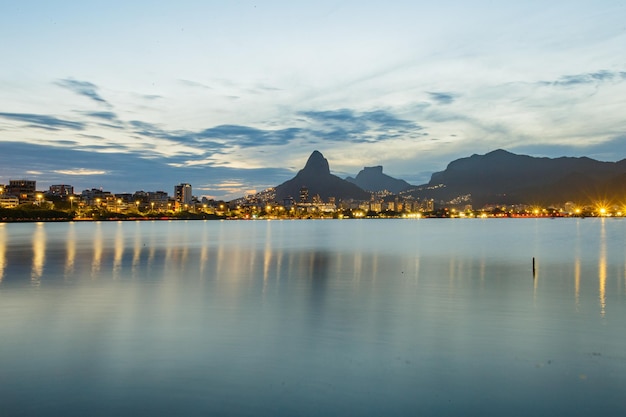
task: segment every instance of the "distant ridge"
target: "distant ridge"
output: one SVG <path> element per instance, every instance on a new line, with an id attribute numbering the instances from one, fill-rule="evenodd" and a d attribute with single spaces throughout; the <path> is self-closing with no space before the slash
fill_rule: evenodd
<path id="1" fill-rule="evenodd" d="M 600 200 L 624 201 L 626 194 L 626 160 L 615 162 L 603 162 L 585 157 L 576 158 L 572 157 L 549 158 L 520 155 L 499 149 L 483 155 L 474 155 L 452 161 L 445 170 L 433 174 L 429 183 L 416 188 L 408 194 L 421 198 L 432 198 L 439 201 L 448 202 L 455 199 L 462 201 L 459 197 L 470 195 L 468 202 L 478 207 L 488 204 L 500 204 L 535 203 L 540 204 L 563 203 L 567 201 L 576 201 L 582 203 L 590 203 Z"/>
<path id="2" fill-rule="evenodd" d="M 306 186 L 310 198 L 318 194 L 322 200 L 327 201 L 331 196 L 338 200 L 352 199 L 359 200 L 368 200 L 371 194 L 356 185 L 330 173 L 329 163 L 319 151 L 315 150 L 310 156 L 304 168 L 297 173 L 295 177 L 287 181 L 276 187 L 276 198 L 278 202 L 291 197 L 298 202 L 301 188 Z"/>
<path id="3" fill-rule="evenodd" d="M 357 174 L 356 178 L 348 177 L 345 179 L 348 181 L 355 184 L 361 188 L 368 191 L 375 192 L 387 190 L 392 193 L 396 194 L 409 188 L 412 187 L 409 183 L 401 179 L 394 178 L 383 173 L 383 166 L 375 166 L 373 167 L 365 167 Z"/>

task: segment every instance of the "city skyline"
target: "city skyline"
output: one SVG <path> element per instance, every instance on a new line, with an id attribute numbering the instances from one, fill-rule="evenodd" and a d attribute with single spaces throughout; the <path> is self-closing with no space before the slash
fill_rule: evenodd
<path id="1" fill-rule="evenodd" d="M 0 184 L 19 178 L 34 179 L 45 188 L 56 183 L 71 183 L 77 190 L 101 187 L 118 192 L 171 189 L 173 183 L 193 183 L 194 194 L 227 200 L 283 183 L 298 171 L 312 150 L 318 149 L 328 156 L 335 174 L 344 177 L 358 173 L 364 166 L 383 165 L 386 173 L 414 184 L 424 183 L 454 159 L 499 148 L 537 156 L 585 156 L 613 162 L 626 156 L 626 124 L 621 110 L 626 106 L 626 67 L 622 51 L 626 38 L 626 6 L 616 1 L 506 4 L 454 2 L 318 3 L 300 6 L 284 2 L 220 4 L 198 2 L 166 3 L 147 2 L 92 4 L 68 1 L 61 4 L 26 2 L 0 5 L 0 35 L 7 40 L 0 48 L 5 63 L 0 70 Z"/>

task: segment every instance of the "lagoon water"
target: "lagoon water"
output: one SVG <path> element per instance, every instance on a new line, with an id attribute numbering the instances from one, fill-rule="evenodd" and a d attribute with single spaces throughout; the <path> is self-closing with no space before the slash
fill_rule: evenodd
<path id="1" fill-rule="evenodd" d="M 436 415 L 577 416 L 626 414 L 626 219 L 315 220 L 289 221 L 186 221 L 0 224 L 0 416 L 147 416 L 166 415 L 327 416 Z M 533 277 L 532 257 L 537 263 Z"/>

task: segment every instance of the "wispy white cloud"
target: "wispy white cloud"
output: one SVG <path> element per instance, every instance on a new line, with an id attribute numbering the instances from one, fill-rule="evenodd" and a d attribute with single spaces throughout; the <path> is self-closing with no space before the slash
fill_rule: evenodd
<path id="1" fill-rule="evenodd" d="M 73 176 L 85 176 L 100 175 L 104 175 L 108 172 L 104 170 L 100 170 L 85 168 L 75 168 L 73 169 L 68 169 L 54 170 L 53 172 L 64 175 Z"/>

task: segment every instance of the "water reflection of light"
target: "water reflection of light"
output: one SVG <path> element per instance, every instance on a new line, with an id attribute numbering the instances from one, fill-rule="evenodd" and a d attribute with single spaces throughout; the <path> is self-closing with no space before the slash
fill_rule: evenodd
<path id="1" fill-rule="evenodd" d="M 102 226 L 101 222 L 95 222 L 94 227 L 93 251 L 92 266 L 92 278 L 94 278 L 100 270 L 102 258 L 103 249 L 102 230 Z"/>
<path id="2" fill-rule="evenodd" d="M 272 259 L 272 249 L 268 238 L 265 245 L 263 261 L 263 293 L 265 294 L 267 287 L 269 279 L 269 273 L 271 265 Z"/>
<path id="3" fill-rule="evenodd" d="M 599 286 L 599 292 L 600 310 L 601 317 L 605 317 L 606 311 L 606 284 L 607 272 L 606 241 L 606 233 L 605 224 L 606 220 L 602 217 L 601 222 L 600 244 L 599 265 L 598 263 Z"/>
<path id="4" fill-rule="evenodd" d="M 135 223 L 135 238 L 133 255 L 132 268 L 133 272 L 136 272 L 140 262 L 142 246 L 142 242 L 141 237 L 142 237 L 141 230 L 141 224 L 138 220 Z"/>
<path id="5" fill-rule="evenodd" d="M 200 275 L 203 276 L 205 271 L 209 256 L 209 234 L 205 232 L 206 233 L 202 233 L 203 239 L 200 255 L 200 263 L 199 267 Z M 206 222 L 205 224 L 205 230 L 206 228 Z"/>
<path id="6" fill-rule="evenodd" d="M 75 224 L 73 223 L 69 223 L 66 238 L 66 250 L 65 273 L 66 278 L 71 275 L 74 269 L 75 260 L 76 254 L 76 247 Z"/>
<path id="7" fill-rule="evenodd" d="M 31 278 L 32 285 L 39 286 L 41 282 L 45 261 L 46 235 L 44 223 L 37 223 L 32 243 L 33 255 Z"/>
<path id="8" fill-rule="evenodd" d="M 483 284 L 485 280 L 486 266 L 486 262 L 484 258 L 481 258 L 479 268 L 480 280 Z"/>
<path id="9" fill-rule="evenodd" d="M 268 284 L 270 267 L 272 259 L 272 247 L 271 243 L 272 239 L 272 234 L 271 223 L 268 221 L 266 224 L 266 234 L 264 251 L 263 258 L 263 287 L 262 292 L 265 294 Z"/>
<path id="10" fill-rule="evenodd" d="M 4 224 L 0 224 L 0 282 L 2 282 L 4 275 L 4 271 L 6 267 L 6 229 Z"/>
<path id="11" fill-rule="evenodd" d="M 360 252 L 358 252 L 354 254 L 353 263 L 354 261 L 353 265 L 354 277 L 355 281 L 359 281 L 361 277 L 362 273 L 363 261 L 363 254 Z M 377 276 L 378 275 L 373 276 L 376 278 Z"/>
<path id="12" fill-rule="evenodd" d="M 119 278 L 124 250 L 124 239 L 123 222 L 119 221 L 117 224 L 116 237 L 115 236 L 114 250 L 113 275 L 115 279 Z"/>

